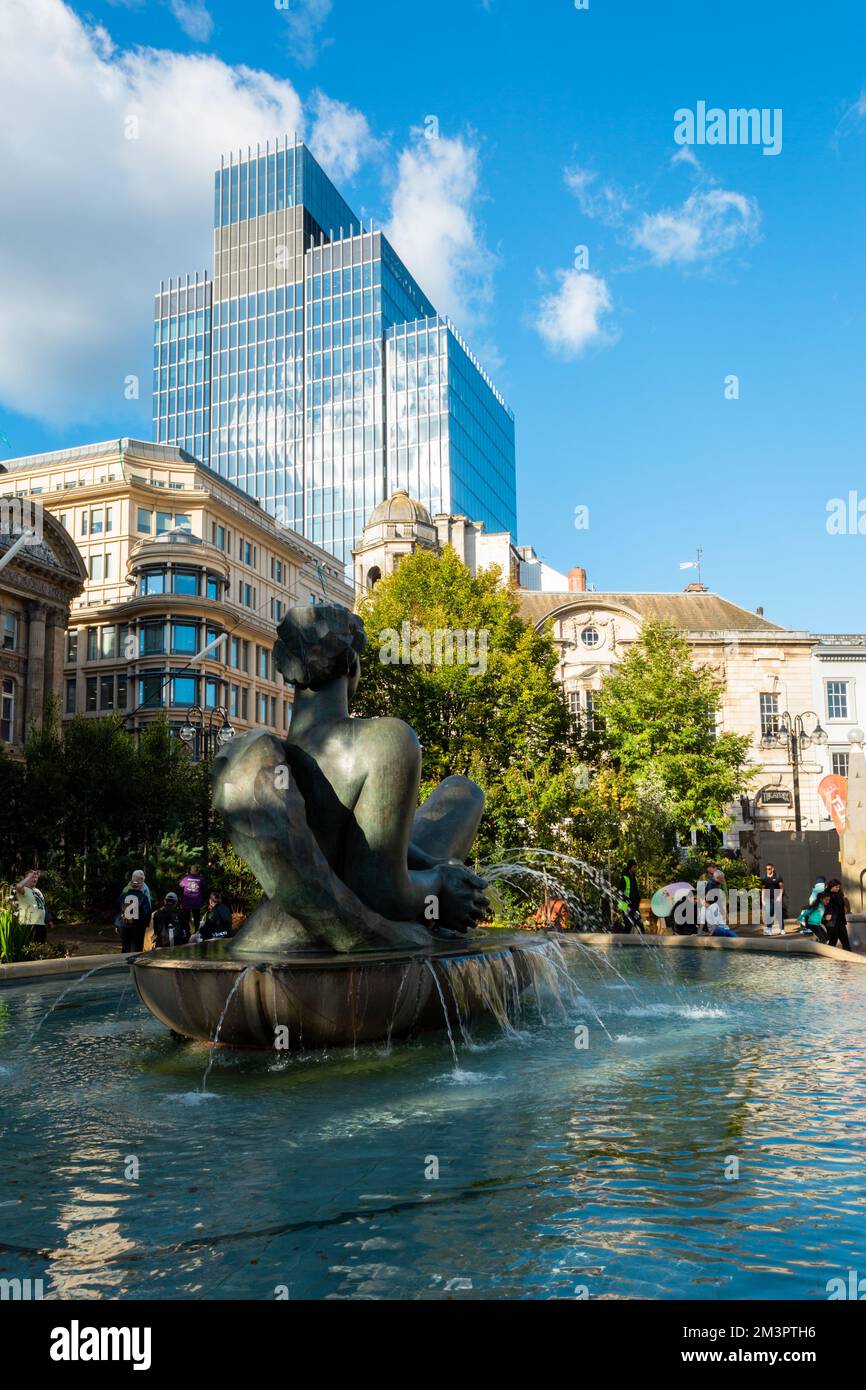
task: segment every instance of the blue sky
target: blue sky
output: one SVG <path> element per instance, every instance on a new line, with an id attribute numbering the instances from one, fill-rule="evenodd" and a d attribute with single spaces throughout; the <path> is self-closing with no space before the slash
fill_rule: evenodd
<path id="1" fill-rule="evenodd" d="M 864 204 L 866 200 L 866 56 L 860 3 L 732 0 L 724 5 L 597 0 L 579 12 L 571 0 L 436 0 L 289 0 L 289 5 L 143 0 L 64 7 L 59 0 L 7 0 L 0 26 L 1 149 L 7 198 L 0 230 L 0 287 L 7 325 L 0 348 L 0 458 L 125 434 L 150 438 L 149 364 L 152 292 L 160 276 L 210 266 L 212 167 L 218 151 L 297 128 L 309 138 L 352 205 L 384 227 L 438 308 L 452 315 L 514 408 L 517 417 L 519 537 L 560 570 L 581 563 L 598 589 L 671 590 L 693 577 L 678 568 L 701 545 L 709 587 L 788 626 L 823 631 L 866 631 L 862 594 L 866 535 L 828 535 L 827 503 L 855 491 L 864 503 Z M 782 149 L 770 157 L 757 145 L 677 146 L 673 113 L 697 104 L 782 110 Z M 122 381 L 140 375 L 141 399 L 126 400 Z M 125 139 L 123 121 L 132 113 L 141 124 L 137 140 Z M 577 506 L 589 507 L 589 529 L 574 529 Z M 439 140 L 424 139 L 428 116 L 439 119 Z M 728 376 L 739 377 L 739 399 L 725 399 Z"/>

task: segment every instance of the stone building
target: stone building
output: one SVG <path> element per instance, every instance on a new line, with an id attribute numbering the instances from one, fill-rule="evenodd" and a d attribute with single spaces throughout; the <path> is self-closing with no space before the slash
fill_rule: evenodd
<path id="1" fill-rule="evenodd" d="M 71 603 L 83 592 L 86 575 L 84 562 L 72 539 L 51 513 L 35 504 L 32 508 L 0 496 L 0 693 L 0 746 L 19 757 L 28 734 L 41 725 L 47 703 L 52 699 L 59 708 L 63 699 L 65 642 Z M 31 524 L 35 529 L 31 543 L 20 546 L 5 564 L 4 559 Z M 4 486 L 4 477 L 0 474 L 0 495 Z"/>
<path id="2" fill-rule="evenodd" d="M 796 775 L 786 747 L 762 747 L 763 740 L 782 729 L 786 712 L 793 716 L 813 710 L 811 651 L 815 640 L 806 632 L 788 630 L 707 590 L 703 584 L 691 584 L 681 593 L 587 592 L 584 571 L 571 570 L 567 592 L 520 595 L 521 612 L 540 629 L 549 619 L 559 654 L 558 674 L 575 717 L 592 724 L 595 699 L 603 680 L 638 637 L 643 622 L 650 618 L 669 622 L 683 633 L 696 666 L 708 665 L 724 685 L 719 730 L 748 735 L 751 743 L 750 765 L 755 773 L 750 792 L 732 810 L 734 821 L 725 839 L 736 848 L 742 833 L 761 831 L 794 832 L 796 824 L 796 799 L 799 791 L 801 829 L 807 831 L 819 829 L 823 822 L 817 787 L 821 774 L 817 743 L 805 748 Z M 818 723 L 807 719 L 808 729 Z"/>
<path id="3" fill-rule="evenodd" d="M 812 706 L 819 714 L 829 742 L 818 750 L 818 758 L 824 775 L 833 773 L 843 777 L 848 777 L 850 750 L 849 734 L 866 722 L 866 634 L 826 634 L 815 636 L 812 657 L 813 692 Z M 822 820 L 827 826 L 831 823 L 829 814 L 821 807 Z"/>
<path id="4" fill-rule="evenodd" d="M 426 507 L 400 488 L 372 510 L 353 553 L 356 594 L 363 594 L 381 577 L 391 574 L 404 556 L 424 549 L 438 554 L 446 544 L 451 545 L 473 574 L 497 564 L 506 583 L 530 590 L 557 589 L 566 585 L 567 578 L 544 564 L 530 546 L 517 546 L 509 532 L 487 532 L 483 522 L 470 520 L 462 515 L 437 514 L 432 516 Z"/>
<path id="5" fill-rule="evenodd" d="M 65 640 L 54 634 L 53 676 L 61 685 L 64 716 L 124 713 L 131 731 L 163 712 L 177 731 L 186 723 L 187 709 L 197 705 L 208 715 L 223 709 L 235 730 L 261 725 L 284 733 L 288 726 L 291 692 L 273 666 L 275 627 L 288 605 L 326 600 L 352 606 L 352 596 L 337 559 L 275 521 L 256 500 L 179 448 L 125 439 L 11 460 L 0 482 L 0 492 L 41 502 L 51 531 L 72 554 L 79 546 L 87 570 L 84 590 L 72 605 Z"/>

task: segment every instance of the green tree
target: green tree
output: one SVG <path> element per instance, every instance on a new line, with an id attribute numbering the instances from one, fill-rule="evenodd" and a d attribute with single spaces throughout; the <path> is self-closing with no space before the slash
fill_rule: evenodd
<path id="1" fill-rule="evenodd" d="M 662 828 L 666 819 L 681 835 L 708 822 L 722 828 L 730 822 L 729 805 L 748 785 L 746 766 L 749 737 L 717 732 L 717 718 L 722 702 L 722 685 L 709 668 L 693 666 L 687 642 L 676 628 L 658 621 L 648 621 L 617 669 L 604 680 L 596 705 L 601 726 L 598 759 L 611 795 L 618 801 L 621 813 L 647 816 Z"/>
<path id="2" fill-rule="evenodd" d="M 500 585 L 498 568 L 472 575 L 450 546 L 439 556 L 420 551 L 403 559 L 394 574 L 380 581 L 360 607 L 368 638 L 355 712 L 364 716 L 392 715 L 413 726 L 422 745 L 422 797 L 447 775 L 457 773 L 472 777 L 484 790 L 488 801 L 476 848 L 481 857 L 497 848 L 522 844 L 547 845 L 555 839 L 555 826 L 567 815 L 573 790 L 570 717 L 560 688 L 555 679 L 556 655 L 549 633 L 539 633 L 520 617 L 515 593 Z M 463 643 L 467 660 L 454 660 Z"/>

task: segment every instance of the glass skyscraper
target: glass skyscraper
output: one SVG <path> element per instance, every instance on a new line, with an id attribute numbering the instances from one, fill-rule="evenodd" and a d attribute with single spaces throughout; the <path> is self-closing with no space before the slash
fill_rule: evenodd
<path id="1" fill-rule="evenodd" d="M 514 418 L 503 399 L 449 321 L 441 318 L 380 231 L 365 230 L 303 143 L 288 143 L 221 164 L 214 178 L 214 277 L 198 274 L 161 286 L 155 302 L 153 429 L 155 442 L 178 444 L 253 495 L 277 518 L 349 564 L 352 549 L 373 506 L 401 486 L 432 510 L 463 513 L 494 531 L 516 532 Z"/>

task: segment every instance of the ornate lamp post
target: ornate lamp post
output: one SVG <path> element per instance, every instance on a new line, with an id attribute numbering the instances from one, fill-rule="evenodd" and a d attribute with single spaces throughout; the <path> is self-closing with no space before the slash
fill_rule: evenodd
<path id="1" fill-rule="evenodd" d="M 179 732 L 179 737 L 190 752 L 193 762 L 203 762 L 203 817 L 202 868 L 207 870 L 208 845 L 210 824 L 209 766 L 214 754 L 231 741 L 236 732 L 229 722 L 227 710 L 222 705 L 205 712 L 198 704 L 188 708 L 186 722 Z"/>
<path id="2" fill-rule="evenodd" d="M 792 768 L 794 795 L 795 829 L 798 834 L 802 828 L 800 789 L 800 770 L 805 750 L 814 744 L 825 745 L 828 741 L 827 733 L 822 728 L 819 716 L 810 710 L 793 716 L 787 710 L 773 717 L 773 726 L 763 734 L 760 743 L 761 749 L 782 748 L 787 752 L 787 761 Z M 807 728 L 806 720 L 815 722 L 813 726 Z"/>

